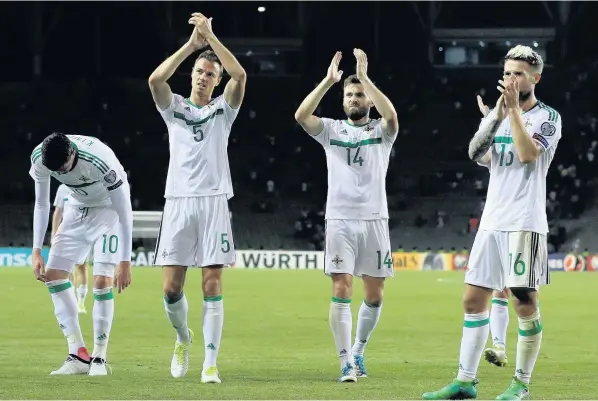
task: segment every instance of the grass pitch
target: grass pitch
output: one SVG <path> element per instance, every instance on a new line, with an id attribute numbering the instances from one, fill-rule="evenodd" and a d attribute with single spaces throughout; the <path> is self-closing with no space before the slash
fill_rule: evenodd
<path id="1" fill-rule="evenodd" d="M 437 389 L 451 381 L 457 369 L 463 317 L 460 303 L 463 285 L 463 274 L 458 272 L 398 272 L 395 279 L 388 281 L 382 316 L 365 353 L 369 377 L 354 384 L 335 383 L 339 373 L 339 365 L 328 323 L 331 284 L 321 271 L 285 271 L 228 269 L 224 276 L 225 325 L 218 364 L 223 380 L 222 385 L 202 385 L 199 381 L 203 359 L 201 274 L 200 270 L 189 270 L 185 291 L 190 303 L 189 326 L 196 331 L 196 340 L 191 350 L 191 367 L 185 379 L 170 378 L 170 364 L 175 336 L 164 312 L 161 290 L 161 270 L 154 268 L 133 268 L 133 287 L 116 296 L 116 310 L 108 356 L 114 374 L 107 377 L 49 377 L 49 372 L 59 366 L 66 357 L 66 343 L 56 322 L 49 294 L 44 285 L 35 281 L 30 269 L 2 268 L 0 274 L 5 289 L 0 294 L 0 399 L 410 399 L 420 399 L 423 392 Z M 543 289 L 541 296 L 544 336 L 542 350 L 532 378 L 531 393 L 533 399 L 595 399 L 598 395 L 596 384 L 598 279 L 598 273 L 559 273 L 553 275 L 553 284 Z M 501 369 L 481 361 L 479 375 L 479 399 L 493 399 L 507 387 L 514 372 L 517 321 L 512 309 L 508 343 L 509 366 Z M 82 328 L 91 353 L 92 345 L 91 290 L 87 300 L 88 315 L 81 315 Z M 361 283 L 357 281 L 352 305 L 355 315 L 362 299 Z"/>

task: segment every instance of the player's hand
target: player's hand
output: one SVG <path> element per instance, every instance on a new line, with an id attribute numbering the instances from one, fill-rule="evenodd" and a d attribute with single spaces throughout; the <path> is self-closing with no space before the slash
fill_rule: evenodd
<path id="1" fill-rule="evenodd" d="M 354 49 L 354 55 L 357 61 L 356 68 L 356 72 L 357 78 L 361 81 L 367 79 L 367 68 L 368 64 L 367 57 L 364 51 L 360 49 Z"/>
<path id="2" fill-rule="evenodd" d="M 343 71 L 338 69 L 342 56 L 342 52 L 338 51 L 335 54 L 327 71 L 327 78 L 330 82 L 335 83 L 339 82 L 342 76 Z"/>
<path id="3" fill-rule="evenodd" d="M 500 121 L 504 120 L 506 116 L 506 110 L 504 98 L 504 95 L 501 95 L 497 101 L 496 106 L 496 112 L 497 110 L 496 117 L 499 122 Z"/>
<path id="4" fill-rule="evenodd" d="M 505 104 L 506 108 L 511 109 L 519 109 L 519 89 L 518 82 L 514 76 L 509 76 L 505 81 L 501 80 L 498 81 L 500 85 L 496 87 L 504 96 Z"/>
<path id="5" fill-rule="evenodd" d="M 490 110 L 488 106 L 484 104 L 482 99 L 480 95 L 477 95 L 477 101 L 479 109 L 483 116 L 485 117 L 489 114 Z"/>
<path id="6" fill-rule="evenodd" d="M 43 282 L 47 281 L 45 274 L 45 263 L 43 258 L 39 249 L 34 249 L 32 253 L 32 265 L 33 273 L 36 277 L 36 279 Z"/>
<path id="7" fill-rule="evenodd" d="M 193 13 L 191 17 L 188 22 L 189 24 L 194 25 L 198 32 L 203 38 L 207 39 L 214 36 L 212 29 L 212 18 L 206 18 L 203 14 L 199 13 Z"/>
<path id="8" fill-rule="evenodd" d="M 114 281 L 114 287 L 117 288 L 118 293 L 120 293 L 126 289 L 131 283 L 131 262 L 121 261 L 117 267 L 115 276 Z"/>
<path id="9" fill-rule="evenodd" d="M 189 45 L 195 50 L 199 50 L 208 46 L 208 43 L 206 39 L 200 34 L 198 29 L 195 27 L 188 42 L 188 46 Z"/>

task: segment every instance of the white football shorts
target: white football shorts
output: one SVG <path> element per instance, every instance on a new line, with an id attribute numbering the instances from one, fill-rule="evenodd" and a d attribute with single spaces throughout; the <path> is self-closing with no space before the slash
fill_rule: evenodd
<path id="1" fill-rule="evenodd" d="M 111 206 L 91 207 L 70 206 L 67 204 L 64 209 L 63 219 L 54 237 L 47 264 L 49 269 L 56 269 L 71 272 L 75 265 L 84 263 L 93 250 L 94 275 L 112 277 L 114 273 L 114 267 L 122 260 L 119 240 L 121 235 L 119 221 L 117 212 Z M 99 263 L 113 266 L 108 270 L 104 269 L 100 271 L 94 266 Z"/>
<path id="2" fill-rule="evenodd" d="M 155 251 L 154 265 L 163 266 L 173 265 L 203 267 L 215 265 L 231 265 L 235 263 L 235 253 L 227 195 L 217 195 L 215 196 L 170 198 L 166 200 Z"/>
<path id="3" fill-rule="evenodd" d="M 329 275 L 335 273 L 345 273 L 360 277 L 364 275 L 379 278 L 394 277 L 394 272 L 388 224 L 387 218 L 377 220 L 326 220 L 325 254 L 325 273 Z"/>
<path id="4" fill-rule="evenodd" d="M 527 231 L 512 232 L 483 230 L 477 233 L 471 251 L 465 278 L 465 283 L 501 291 L 507 288 L 530 288 L 537 289 L 541 286 L 550 284 L 548 264 L 547 239 L 546 235 Z"/>

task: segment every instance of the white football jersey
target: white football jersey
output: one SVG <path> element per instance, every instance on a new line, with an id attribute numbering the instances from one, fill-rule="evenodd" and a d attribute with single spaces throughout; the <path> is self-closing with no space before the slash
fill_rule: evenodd
<path id="1" fill-rule="evenodd" d="M 367 124 L 360 126 L 355 126 L 343 120 L 334 120 L 326 118 L 321 118 L 324 126 L 322 132 L 312 137 L 324 147 L 326 155 L 328 172 L 328 189 L 325 219 L 364 220 L 389 219 L 386 194 L 386 176 L 392 146 L 397 135 L 390 136 L 382 130 L 382 119 L 370 120 Z"/>
<path id="2" fill-rule="evenodd" d="M 187 99 L 173 93 L 172 103 L 164 110 L 156 106 L 167 126 L 169 135 L 170 158 L 164 198 L 209 196 L 226 194 L 229 199 L 233 196 L 232 183 L 227 151 L 228 141 L 233 123 L 239 111 L 230 107 L 226 102 L 223 95 L 215 98 L 207 105 L 202 107 L 196 106 Z"/>
<path id="3" fill-rule="evenodd" d="M 70 191 L 68 198 L 69 205 L 89 207 L 112 205 L 108 192 L 116 189 L 123 185 L 129 186 L 125 171 L 113 151 L 105 144 L 93 137 L 78 135 L 67 135 L 73 144 L 77 153 L 72 170 L 66 173 L 52 172 L 42 164 L 42 144 L 38 145 L 32 153 L 31 158 L 32 165 L 29 174 L 37 182 L 44 182 L 53 177 L 68 187 Z"/>
<path id="4" fill-rule="evenodd" d="M 61 184 L 58 188 L 56 193 L 55 198 L 53 205 L 55 207 L 60 208 L 64 208 L 65 202 L 68 201 L 69 194 L 70 192 L 68 188 L 65 184 Z"/>
<path id="5" fill-rule="evenodd" d="M 510 121 L 508 116 L 501 124 L 496 134 L 491 148 L 492 156 L 486 204 L 482 215 L 479 230 L 511 231 L 530 231 L 544 234 L 548 234 L 548 227 L 546 211 L 546 176 L 561 136 L 562 121 L 559 113 L 539 101 L 534 107 L 521 115 L 528 133 L 543 150 L 535 162 L 524 164 L 520 162 L 513 140 Z"/>

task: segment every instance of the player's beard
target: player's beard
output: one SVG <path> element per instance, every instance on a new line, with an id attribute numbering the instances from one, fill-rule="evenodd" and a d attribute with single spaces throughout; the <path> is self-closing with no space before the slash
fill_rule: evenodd
<path id="1" fill-rule="evenodd" d="M 531 94 L 531 91 L 524 92 L 520 91 L 519 96 L 519 102 L 522 103 L 526 101 L 530 98 Z"/>
<path id="2" fill-rule="evenodd" d="M 345 111 L 347 118 L 353 121 L 356 121 L 361 119 L 367 116 L 369 111 L 368 108 L 364 107 L 355 107 L 356 110 L 351 111 L 351 108 L 346 109 Z"/>

